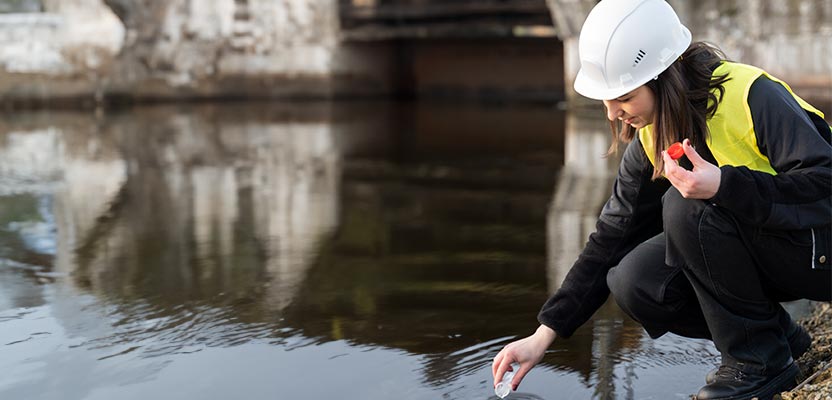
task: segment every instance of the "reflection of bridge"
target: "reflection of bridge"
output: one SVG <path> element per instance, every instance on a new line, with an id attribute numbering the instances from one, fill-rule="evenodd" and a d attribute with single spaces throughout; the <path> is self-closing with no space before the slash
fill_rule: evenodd
<path id="1" fill-rule="evenodd" d="M 566 133 L 566 151 L 563 140 L 564 113 L 545 107 L 493 107 L 428 105 L 386 110 L 377 103 L 347 109 L 275 108 L 259 109 L 251 104 L 204 109 L 204 113 L 151 108 L 111 117 L 97 130 L 88 127 L 94 120 L 59 120 L 58 126 L 82 126 L 62 134 L 36 130 L 0 135 L 9 145 L 0 148 L 0 172 L 13 160 L 23 175 L 42 180 L 55 176 L 54 211 L 58 246 L 50 272 L 62 273 L 75 288 L 121 304 L 138 299 L 168 318 L 177 343 L 193 344 L 185 329 L 175 328 L 182 316 L 163 311 L 196 303 L 270 331 L 290 327 L 304 336 L 395 348 L 426 355 L 425 376 L 433 383 L 481 366 L 502 342 L 480 347 L 470 344 L 479 340 L 525 334 L 546 292 L 545 276 L 562 276 L 564 272 L 543 268 L 546 247 L 570 250 L 568 243 L 582 241 L 582 231 L 547 232 L 545 222 L 553 181 L 566 153 L 566 172 L 575 170 L 572 159 L 583 151 L 600 162 L 580 170 L 602 175 L 609 167 L 598 157 L 606 143 L 589 132 Z M 613 346 L 610 354 L 638 347 L 627 337 L 637 337 L 638 327 L 629 323 L 600 335 L 581 334 L 569 343 L 570 350 L 547 362 L 561 369 L 579 372 L 585 381 L 593 380 L 593 346 Z M 48 154 L 51 162 L 27 163 L 33 154 Z M 568 129 L 592 130 L 568 118 Z M 567 226 L 568 209 L 555 212 Z M 211 325 L 195 329 L 212 338 Z M 62 317 L 72 322 L 71 305 Z M 621 314 L 603 317 L 620 322 Z"/>

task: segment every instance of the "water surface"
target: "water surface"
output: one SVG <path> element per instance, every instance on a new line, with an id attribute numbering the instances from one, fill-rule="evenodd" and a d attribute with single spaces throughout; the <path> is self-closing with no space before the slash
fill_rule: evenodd
<path id="1" fill-rule="evenodd" d="M 609 141 L 600 112 L 585 116 L 542 106 L 359 103 L 227 104 L 146 107 L 102 113 L 34 112 L 6 115 L 0 130 L 0 371 L 0 398 L 17 399 L 494 399 L 489 362 L 503 345 L 534 331 L 538 308 L 558 286 L 583 245 L 609 189 L 617 161 L 602 158 Z M 702 377 L 719 359 L 710 343 L 668 335 L 655 341 L 611 303 L 568 340 L 558 340 L 512 399 L 685 399 L 703 385 Z"/>

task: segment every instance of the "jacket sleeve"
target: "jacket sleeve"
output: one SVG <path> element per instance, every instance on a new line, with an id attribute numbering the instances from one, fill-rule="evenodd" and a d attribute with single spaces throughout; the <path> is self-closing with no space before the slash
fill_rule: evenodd
<path id="1" fill-rule="evenodd" d="M 611 196 L 606 203 L 596 224 L 596 231 L 591 234 L 582 252 L 566 276 L 559 290 L 546 301 L 538 315 L 538 321 L 556 331 L 558 337 L 569 337 L 598 310 L 608 297 L 609 291 L 606 281 L 607 271 L 616 264 L 638 244 L 656 235 L 662 230 L 661 207 L 661 197 L 670 185 L 666 180 L 651 181 L 653 167 L 638 140 L 634 140 L 625 150 L 613 188 Z"/>
<path id="2" fill-rule="evenodd" d="M 749 103 L 758 147 L 762 154 L 766 155 L 777 175 L 772 175 L 740 166 L 722 166 L 720 187 L 711 202 L 727 209 L 740 219 L 751 225 L 772 229 L 803 229 L 827 225 L 832 221 L 832 147 L 830 143 L 830 126 L 821 119 L 805 111 L 782 85 L 765 77 L 760 77 L 753 83 L 749 93 Z"/>

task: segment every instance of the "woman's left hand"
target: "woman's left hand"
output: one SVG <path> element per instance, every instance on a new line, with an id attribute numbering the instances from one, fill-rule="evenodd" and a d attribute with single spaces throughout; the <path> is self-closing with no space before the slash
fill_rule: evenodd
<path id="1" fill-rule="evenodd" d="M 701 157 L 690 144 L 689 140 L 685 139 L 682 144 L 685 154 L 693 166 L 692 170 L 687 170 L 678 165 L 676 161 L 670 158 L 666 151 L 661 152 L 664 162 L 664 174 L 684 198 L 697 199 L 709 199 L 715 196 L 719 188 L 721 180 L 721 170 L 716 166 L 708 162 Z"/>

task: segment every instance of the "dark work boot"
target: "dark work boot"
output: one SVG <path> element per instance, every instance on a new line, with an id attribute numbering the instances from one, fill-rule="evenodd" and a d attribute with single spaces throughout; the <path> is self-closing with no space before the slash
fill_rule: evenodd
<path id="1" fill-rule="evenodd" d="M 736 367 L 728 365 L 720 365 L 713 382 L 701 388 L 696 396 L 696 400 L 771 400 L 774 395 L 793 388 L 796 384 L 796 378 L 800 370 L 794 362 L 790 362 L 785 368 L 770 375 L 763 374 L 747 373 Z"/>
<path id="2" fill-rule="evenodd" d="M 792 357 L 796 362 L 808 349 L 812 342 L 812 337 L 807 333 L 803 327 L 795 323 L 794 322 L 792 332 L 789 333 L 788 338 L 788 342 Z M 716 374 L 719 369 L 719 366 L 709 371 L 705 378 L 706 385 L 714 382 Z"/>

